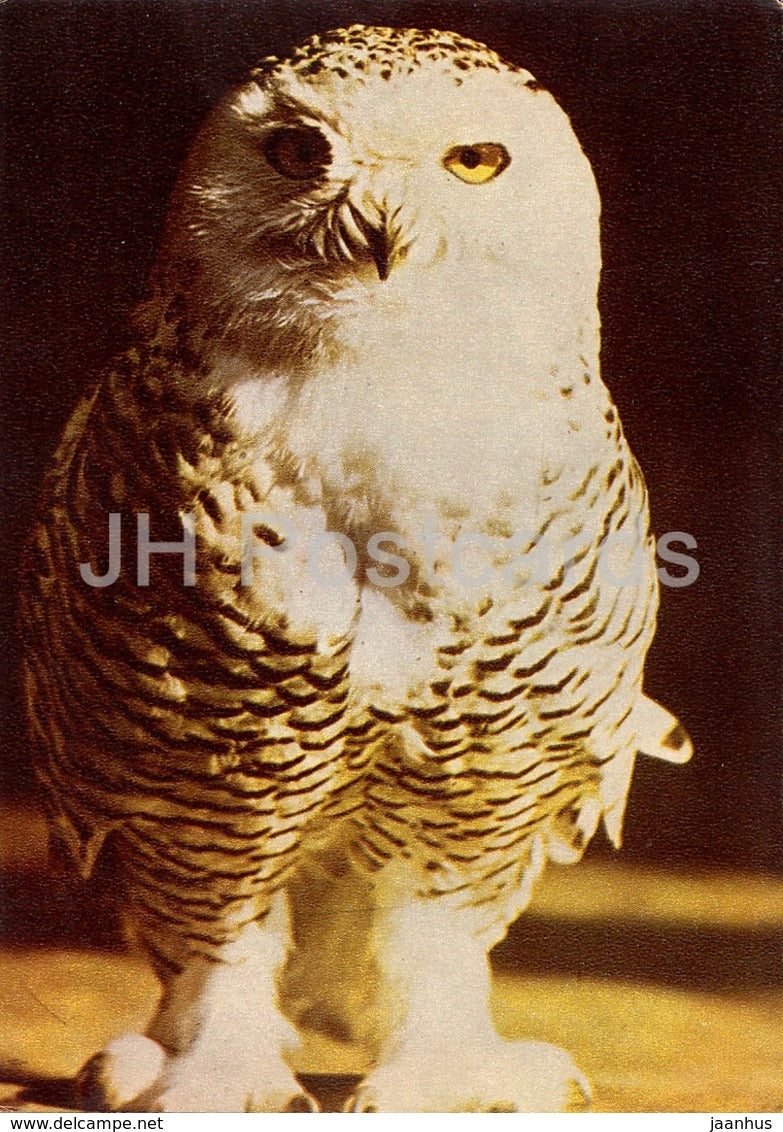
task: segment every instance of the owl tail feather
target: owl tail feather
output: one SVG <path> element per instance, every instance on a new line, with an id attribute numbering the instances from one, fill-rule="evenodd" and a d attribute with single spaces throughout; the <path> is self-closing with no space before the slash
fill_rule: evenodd
<path id="1" fill-rule="evenodd" d="M 643 695 L 636 705 L 632 719 L 637 731 L 639 753 L 673 763 L 683 764 L 689 761 L 693 752 L 691 740 L 681 723 L 669 712 L 653 700 Z"/>
<path id="2" fill-rule="evenodd" d="M 636 734 L 636 748 L 638 753 L 674 763 L 686 763 L 692 756 L 692 744 L 685 730 L 676 718 L 659 704 L 645 696 L 640 696 L 633 710 L 629 723 Z M 621 847 L 623 818 L 635 760 L 634 752 L 631 750 L 613 760 L 606 769 L 601 788 L 601 800 L 603 804 L 603 824 L 609 838 L 616 848 Z"/>

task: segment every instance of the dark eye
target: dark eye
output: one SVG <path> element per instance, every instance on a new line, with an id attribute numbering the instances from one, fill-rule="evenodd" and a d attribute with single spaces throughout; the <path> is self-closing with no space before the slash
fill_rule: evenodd
<path id="1" fill-rule="evenodd" d="M 469 169 L 474 169 L 482 163 L 482 155 L 476 147 L 468 146 L 470 147 L 462 147 L 459 152 L 459 160 L 462 165 Z"/>
<path id="2" fill-rule="evenodd" d="M 310 179 L 322 176 L 330 164 L 332 157 L 331 146 L 322 132 L 314 127 L 304 126 L 302 127 L 286 127 L 278 129 L 269 134 L 265 142 L 264 150 L 266 158 L 275 170 L 284 176 L 295 179 Z"/>

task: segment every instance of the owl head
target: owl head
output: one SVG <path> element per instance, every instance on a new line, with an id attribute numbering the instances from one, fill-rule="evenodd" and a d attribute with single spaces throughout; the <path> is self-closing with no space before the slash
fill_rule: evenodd
<path id="1" fill-rule="evenodd" d="M 320 357 L 339 340 L 341 322 L 362 306 L 420 303 L 493 305 L 499 292 L 526 312 L 585 326 L 588 336 L 597 334 L 596 295 L 599 268 L 598 197 L 591 170 L 564 113 L 528 72 L 508 63 L 485 46 L 448 32 L 356 26 L 312 38 L 285 59 L 266 58 L 246 83 L 230 92 L 208 119 L 194 143 L 176 190 L 157 276 L 162 294 L 183 293 L 191 333 L 225 349 L 287 358 Z"/>

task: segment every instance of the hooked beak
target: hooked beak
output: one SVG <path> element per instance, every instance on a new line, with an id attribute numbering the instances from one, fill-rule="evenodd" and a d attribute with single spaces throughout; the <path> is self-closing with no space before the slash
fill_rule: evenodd
<path id="1" fill-rule="evenodd" d="M 380 281 L 386 280 L 398 257 L 396 242 L 393 235 L 385 225 L 377 228 L 371 228 L 366 234 L 367 244 L 376 267 Z"/>
<path id="2" fill-rule="evenodd" d="M 380 281 L 385 281 L 393 268 L 403 256 L 406 250 L 399 242 L 399 230 L 394 227 L 385 212 L 379 211 L 379 223 L 373 224 L 356 208 L 350 205 L 351 217 L 360 231 L 376 267 Z"/>

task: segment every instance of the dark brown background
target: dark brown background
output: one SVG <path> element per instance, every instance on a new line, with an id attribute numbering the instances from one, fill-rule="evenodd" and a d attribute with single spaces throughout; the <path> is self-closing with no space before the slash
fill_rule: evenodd
<path id="1" fill-rule="evenodd" d="M 45 460 L 87 376 L 117 347 L 127 310 L 143 287 L 163 218 L 167 195 L 189 139 L 211 103 L 257 59 L 327 27 L 355 21 L 450 28 L 480 39 L 531 70 L 567 110 L 594 166 L 603 200 L 603 369 L 650 487 L 655 530 L 685 530 L 697 537 L 701 577 L 687 589 L 664 588 L 659 632 L 649 660 L 647 689 L 683 717 L 698 753 L 686 769 L 642 760 L 631 791 L 624 849 L 632 858 L 688 866 L 712 863 L 772 871 L 779 864 L 781 672 L 779 541 L 781 398 L 778 313 L 781 235 L 775 197 L 781 167 L 779 11 L 774 3 L 677 0 L 554 0 L 496 3 L 353 2 L 140 0 L 8 0 L 1 10 L 4 63 L 4 318 L 6 326 L 3 425 L 5 531 L 1 546 L 7 578 L 0 635 L 8 650 L 4 748 L 10 790 L 25 792 L 30 780 L 14 682 L 16 650 L 11 632 L 15 561 Z"/>

